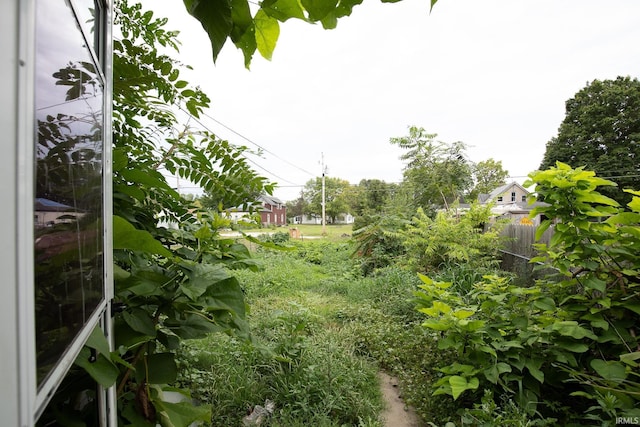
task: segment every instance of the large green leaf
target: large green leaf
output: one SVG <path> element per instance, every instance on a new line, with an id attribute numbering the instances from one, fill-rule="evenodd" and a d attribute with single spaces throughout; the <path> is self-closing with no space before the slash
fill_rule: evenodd
<path id="1" fill-rule="evenodd" d="M 552 329 L 557 332 L 564 336 L 568 336 L 577 339 L 581 339 L 587 337 L 595 340 L 598 338 L 591 331 L 586 329 L 582 327 L 575 321 L 560 321 L 552 324 Z"/>
<path id="2" fill-rule="evenodd" d="M 449 330 L 453 326 L 451 322 L 447 322 L 440 320 L 428 320 L 422 323 L 423 327 L 439 331 L 445 331 Z"/>
<path id="3" fill-rule="evenodd" d="M 211 423 L 211 414 L 208 406 L 196 406 L 188 402 L 173 403 L 159 400 L 154 400 L 154 405 L 158 413 L 162 427 L 188 427 L 193 423 L 200 421 L 207 423 Z"/>
<path id="4" fill-rule="evenodd" d="M 491 366 L 491 368 L 484 370 L 484 374 L 487 379 L 494 384 L 497 384 L 498 380 L 500 374 L 505 373 L 511 372 L 513 370 L 509 364 L 503 362 L 499 362 Z"/>
<path id="5" fill-rule="evenodd" d="M 297 18 L 302 20 L 306 20 L 304 11 L 299 0 L 264 0 L 262 3 L 262 9 L 266 14 L 283 22 L 291 18 Z"/>
<path id="6" fill-rule="evenodd" d="M 114 327 L 114 333 L 116 344 L 116 348 L 125 347 L 123 348 L 131 349 L 135 348 L 145 343 L 153 340 L 153 338 L 145 334 L 135 331 L 119 316 L 115 318 Z"/>
<path id="7" fill-rule="evenodd" d="M 122 313 L 123 318 L 128 325 L 135 331 L 147 335 L 145 336 L 156 337 L 156 332 L 155 325 L 153 321 L 149 315 L 145 310 L 138 308 L 127 310 Z"/>
<path id="8" fill-rule="evenodd" d="M 618 224 L 623 225 L 637 224 L 640 223 L 640 214 L 633 212 L 621 212 L 608 218 L 605 222 L 618 225 Z"/>
<path id="9" fill-rule="evenodd" d="M 118 368 L 103 354 L 98 354 L 94 357 L 88 347 L 84 347 L 80 352 L 74 363 L 82 368 L 97 382 L 105 388 L 111 387 L 115 382 L 119 374 Z"/>
<path id="10" fill-rule="evenodd" d="M 178 369 L 175 360 L 175 355 L 172 353 L 156 353 L 148 356 L 146 361 L 148 374 L 147 382 L 151 384 L 172 384 L 177 378 Z"/>
<path id="11" fill-rule="evenodd" d="M 99 326 L 96 326 L 89 337 L 85 344 L 87 347 L 95 349 L 100 353 L 106 355 L 110 354 L 109 344 L 102 330 Z"/>
<path id="12" fill-rule="evenodd" d="M 320 21 L 326 17 L 329 14 L 334 11 L 338 3 L 338 0 L 301 0 L 302 5 L 306 10 L 311 21 Z"/>
<path id="13" fill-rule="evenodd" d="M 183 339 L 195 339 L 202 338 L 213 332 L 221 332 L 225 330 L 225 328 L 217 325 L 209 320 L 203 314 L 186 314 L 183 319 L 167 319 L 164 323 L 173 333 Z"/>
<path id="14" fill-rule="evenodd" d="M 154 239 L 152 235 L 146 231 L 136 229 L 130 222 L 119 216 L 113 215 L 113 249 L 124 249 L 142 251 L 153 254 L 161 255 L 167 257 L 172 257 L 172 253 L 158 241 Z"/>
<path id="15" fill-rule="evenodd" d="M 184 0 L 187 11 L 193 16 L 198 19 L 208 35 L 210 40 L 213 54 L 213 60 L 215 61 L 227 39 L 230 35 L 233 27 L 231 0 Z"/>
<path id="16" fill-rule="evenodd" d="M 244 297 L 241 287 L 236 277 L 229 277 L 228 279 L 216 283 L 208 288 L 205 294 L 205 309 L 209 311 L 215 311 L 220 310 L 227 311 L 241 318 L 245 318 L 245 310 L 246 312 Z"/>
<path id="17" fill-rule="evenodd" d="M 552 298 L 548 297 L 544 297 L 542 298 L 536 299 L 533 304 L 537 308 L 541 310 L 547 311 L 551 311 L 556 309 L 555 301 Z"/>
<path id="18" fill-rule="evenodd" d="M 158 272 L 152 271 L 142 270 L 140 271 L 136 271 L 135 274 L 130 276 L 124 280 L 117 282 L 118 293 L 125 291 L 125 290 L 137 296 L 142 296 L 146 297 L 151 296 L 158 296 L 162 295 L 167 291 L 162 287 L 173 280 L 172 279 Z"/>
<path id="19" fill-rule="evenodd" d="M 211 287 L 233 276 L 231 274 L 226 268 L 219 264 L 196 264 L 188 269 L 191 271 L 187 274 L 189 279 L 180 285 L 181 290 L 192 300 L 196 300 L 206 292 Z"/>
<path id="20" fill-rule="evenodd" d="M 275 18 L 268 16 L 264 11 L 259 10 L 254 18 L 255 30 L 255 36 L 258 50 L 264 58 L 270 60 L 276 45 L 280 32 L 279 22 Z"/>
<path id="21" fill-rule="evenodd" d="M 599 359 L 593 359 L 590 364 L 593 369 L 603 378 L 610 381 L 616 382 L 620 382 L 626 379 L 627 375 L 625 366 L 621 363 L 616 361 L 607 361 Z"/>
<path id="22" fill-rule="evenodd" d="M 593 275 L 589 275 L 586 279 L 582 280 L 583 285 L 587 288 L 596 290 L 603 293 L 606 291 L 606 287 L 607 283 L 604 281 Z"/>
<path id="23" fill-rule="evenodd" d="M 619 206 L 618 202 L 610 198 L 596 192 L 590 191 L 577 191 L 573 194 L 579 195 L 579 201 L 584 202 L 600 204 L 611 206 Z"/>
<path id="24" fill-rule="evenodd" d="M 230 35 L 230 37 L 234 44 L 243 52 L 245 60 L 245 67 L 249 67 L 253 54 L 257 47 L 255 35 L 255 27 L 249 6 L 247 0 L 231 0 L 232 8 L 232 16 L 233 26 Z"/>
<path id="25" fill-rule="evenodd" d="M 639 362 L 635 362 L 640 359 L 640 352 L 636 351 L 638 352 L 634 352 L 620 355 L 620 361 L 624 363 L 633 367 L 637 367 Z"/>
<path id="26" fill-rule="evenodd" d="M 469 390 L 473 390 L 477 389 L 479 385 L 479 380 L 475 377 L 471 377 L 468 381 L 465 377 L 457 376 L 451 376 L 448 381 L 451 388 L 452 396 L 454 400 L 458 398 L 464 391 Z"/>
<path id="27" fill-rule="evenodd" d="M 362 0 L 349 0 L 345 1 L 343 0 L 338 3 L 337 7 L 320 20 L 324 29 L 333 29 L 337 27 L 338 19 L 350 15 L 354 6 L 362 3 Z"/>
<path id="28" fill-rule="evenodd" d="M 145 171 L 134 169 L 124 169 L 120 171 L 120 176 L 130 183 L 132 183 L 138 186 L 142 186 L 152 188 L 159 188 L 171 194 L 175 197 L 179 197 L 179 193 L 169 186 L 165 178 L 159 173 L 155 171 L 143 170 Z"/>
<path id="29" fill-rule="evenodd" d="M 544 381 L 544 373 L 540 370 L 543 360 L 541 359 L 532 358 L 525 361 L 525 366 L 533 377 L 542 384 Z"/>

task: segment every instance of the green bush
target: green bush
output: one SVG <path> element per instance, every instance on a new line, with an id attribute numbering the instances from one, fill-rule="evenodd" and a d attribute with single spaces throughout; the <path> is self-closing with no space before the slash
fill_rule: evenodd
<path id="1" fill-rule="evenodd" d="M 378 269 L 393 265 L 399 257 L 405 253 L 402 236 L 398 233 L 406 224 L 405 220 L 398 216 L 390 215 L 368 217 L 369 222 L 361 227 L 357 228 L 354 226 L 353 238 L 356 243 L 356 247 L 352 255 L 360 260 L 360 267 L 363 274 L 368 275 L 372 274 Z"/>
<path id="2" fill-rule="evenodd" d="M 543 214 L 546 218 L 537 231 L 538 236 L 555 223 L 555 234 L 548 245 L 536 245 L 542 255 L 534 260 L 561 271 L 561 280 L 539 280 L 535 286 L 525 287 L 515 286 L 507 277 L 487 276 L 463 293 L 450 283 L 433 281 L 423 275 L 422 291 L 416 294 L 421 312 L 429 317 L 422 325 L 441 335 L 437 348 L 456 353 L 456 362 L 440 365 L 439 369 L 444 375 L 434 383 L 435 393 L 448 395 L 460 400 L 461 414 L 475 415 L 481 390 L 486 390 L 511 402 L 500 409 L 501 413 L 515 412 L 528 418 L 532 424 L 555 418 L 563 425 L 614 425 L 616 416 L 640 416 L 640 382 L 637 326 L 640 320 L 640 258 L 640 192 L 631 192 L 633 199 L 626 210 L 597 191 L 597 186 L 613 184 L 581 168 L 576 169 L 558 162 L 557 167 L 531 174 L 530 184 L 536 184 L 537 199 L 548 203 L 535 208 L 531 215 Z"/>
<path id="3" fill-rule="evenodd" d="M 484 230 L 485 225 L 490 223 L 491 214 L 490 205 L 481 205 L 473 204 L 467 212 L 460 213 L 453 210 L 437 212 L 435 219 L 430 218 L 420 209 L 409 224 L 401 231 L 406 252 L 405 263 L 415 271 L 434 273 L 444 266 L 454 263 L 465 263 L 468 268 L 479 269 L 496 268 L 498 264 L 498 251 L 502 245 L 500 234 L 503 224 L 499 222 L 493 224 L 488 230 Z"/>
<path id="4" fill-rule="evenodd" d="M 274 233 L 267 233 L 259 235 L 259 240 L 276 244 L 280 244 L 287 243 L 290 239 L 289 232 L 276 232 Z"/>

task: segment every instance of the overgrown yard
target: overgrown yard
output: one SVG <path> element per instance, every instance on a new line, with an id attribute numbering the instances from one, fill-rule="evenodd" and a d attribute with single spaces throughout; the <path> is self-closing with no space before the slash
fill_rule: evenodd
<path id="1" fill-rule="evenodd" d="M 258 272 L 238 271 L 250 307 L 251 343 L 241 339 L 217 334 L 188 344 L 179 358 L 183 367 L 182 384 L 192 390 L 195 399 L 211 404 L 213 424 L 219 426 L 240 425 L 249 408 L 269 400 L 275 403 L 275 409 L 268 426 L 381 426 L 380 415 L 382 404 L 377 372 L 384 369 L 400 377 L 406 401 L 415 406 L 423 419 L 431 419 L 432 412 L 446 410 L 441 401 L 436 407 L 429 387 L 430 367 L 434 357 L 442 357 L 419 324 L 420 317 L 409 300 L 419 282 L 413 274 L 390 268 L 374 278 L 363 278 L 350 257 L 354 247 L 348 242 L 321 241 L 290 242 L 296 249 L 287 252 L 259 251 L 256 255 L 262 262 L 265 270 Z"/>
<path id="2" fill-rule="evenodd" d="M 382 369 L 398 377 L 406 402 L 416 408 L 425 425 L 540 426 L 612 425 L 640 418 L 639 343 L 637 329 L 640 306 L 638 289 L 640 193 L 634 192 L 628 210 L 594 190 L 610 182 L 560 163 L 557 168 L 532 174 L 539 196 L 550 203 L 537 208 L 537 212 L 558 220 L 548 245 L 537 244 L 540 255 L 533 259 L 558 272 L 532 281 L 518 280 L 497 268 L 497 252 L 502 243 L 498 223 L 488 230 L 482 230 L 490 212 L 487 206 L 473 206 L 463 217 L 451 212 L 439 212 L 432 217 L 420 209 L 410 222 L 384 218 L 359 230 L 353 239 L 289 241 L 294 250 L 273 252 L 262 249 L 255 254 L 265 267 L 261 272 L 237 271 L 248 304 L 251 341 L 214 335 L 182 348 L 182 385 L 192 390 L 196 398 L 211 405 L 214 425 L 238 425 L 248 408 L 271 401 L 276 405 L 269 426 L 336 426 L 351 425 L 380 426 L 381 398 L 376 373 Z M 556 220 L 546 219 L 536 231 L 537 239 Z M 289 233 L 276 233 L 264 239 L 287 241 Z M 358 265 L 350 256 L 359 253 Z"/>

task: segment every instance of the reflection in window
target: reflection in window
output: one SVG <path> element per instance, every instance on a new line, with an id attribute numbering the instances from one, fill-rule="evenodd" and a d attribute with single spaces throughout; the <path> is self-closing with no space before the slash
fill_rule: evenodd
<path id="1" fill-rule="evenodd" d="M 96 20 L 96 10 L 98 13 L 101 11 L 99 3 L 94 0 L 77 0 L 73 3 L 77 4 L 76 11 L 80 25 L 84 32 L 86 39 L 91 41 L 95 53 L 99 55 L 101 50 L 100 47 L 100 29 L 99 21 Z"/>
<path id="2" fill-rule="evenodd" d="M 103 144 L 103 83 L 87 46 L 93 46 L 85 41 L 69 4 L 61 1 L 37 2 L 35 105 L 36 109 L 35 187 L 35 267 L 36 353 L 39 385 L 51 370 L 103 298 L 102 154 Z"/>

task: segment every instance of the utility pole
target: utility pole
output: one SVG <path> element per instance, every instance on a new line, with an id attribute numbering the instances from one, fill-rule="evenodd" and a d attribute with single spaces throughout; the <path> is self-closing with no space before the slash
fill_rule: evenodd
<path id="1" fill-rule="evenodd" d="M 322 236 L 326 235 L 326 224 L 325 201 L 325 175 L 326 169 L 324 163 L 324 155 L 325 154 L 321 153 L 321 157 L 322 179 L 322 200 L 321 204 L 322 210 Z"/>

